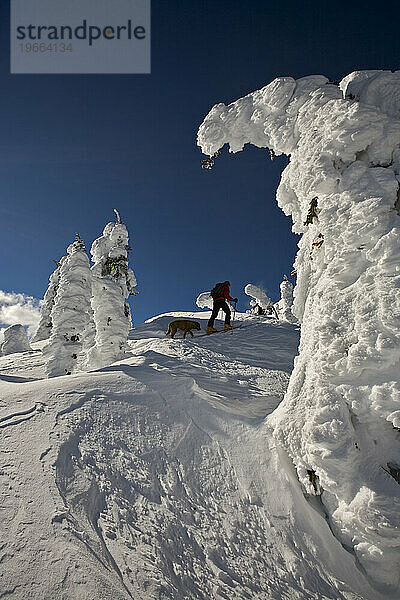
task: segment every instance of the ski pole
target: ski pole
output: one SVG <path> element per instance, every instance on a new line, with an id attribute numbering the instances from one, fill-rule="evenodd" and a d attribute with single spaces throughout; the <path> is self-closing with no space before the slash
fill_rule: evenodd
<path id="1" fill-rule="evenodd" d="M 234 310 L 233 314 L 232 323 L 234 322 L 236 310 L 236 306 L 237 302 L 235 302 L 234 305 Z"/>

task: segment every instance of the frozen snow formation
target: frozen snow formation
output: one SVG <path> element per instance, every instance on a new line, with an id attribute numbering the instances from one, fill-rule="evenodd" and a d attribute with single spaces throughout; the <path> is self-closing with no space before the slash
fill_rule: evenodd
<path id="1" fill-rule="evenodd" d="M 212 309 L 213 307 L 213 300 L 209 291 L 207 292 L 203 292 L 197 297 L 196 301 L 196 305 L 200 308 L 205 308 Z"/>
<path id="2" fill-rule="evenodd" d="M 266 310 L 272 307 L 272 302 L 264 290 L 258 286 L 251 284 L 247 284 L 244 289 L 245 293 L 253 299 L 249 302 L 251 306 L 259 305 L 262 309 Z"/>
<path id="3" fill-rule="evenodd" d="M 356 558 L 376 586 L 391 592 L 399 587 L 400 561 L 400 317 L 400 195 L 400 71 L 360 71 L 349 74 L 337 86 L 321 75 L 300 78 L 282 77 L 229 105 L 216 104 L 199 128 L 198 142 L 204 153 L 211 155 L 227 143 L 233 153 L 242 150 L 246 143 L 273 149 L 276 155 L 285 154 L 291 159 L 283 172 L 277 195 L 278 204 L 293 221 L 293 230 L 302 235 L 295 263 L 297 282 L 295 290 L 294 313 L 301 322 L 301 343 L 285 399 L 274 415 L 276 439 L 295 465 L 299 479 L 308 494 L 317 493 L 333 533 Z"/>
<path id="4" fill-rule="evenodd" d="M 293 286 L 285 274 L 282 283 L 281 281 L 280 288 L 281 298 L 276 306 L 280 319 L 290 322 L 296 322 L 296 318 L 294 316 L 292 311 L 294 298 L 293 297 Z"/>
<path id="5" fill-rule="evenodd" d="M 32 339 L 32 342 L 36 342 L 48 339 L 50 337 L 52 329 L 52 322 L 51 313 L 53 309 L 59 285 L 61 266 L 66 257 L 64 255 L 60 260 L 55 262 L 57 266 L 49 278 L 49 285 L 44 297 L 41 309 L 39 325 Z"/>
<path id="6" fill-rule="evenodd" d="M 106 225 L 101 236 L 94 241 L 91 248 L 92 259 L 95 264 L 92 268 L 93 278 L 93 293 L 92 304 L 96 329 L 95 338 L 95 345 L 88 353 L 88 363 L 91 368 L 99 368 L 110 364 L 120 359 L 124 356 L 128 334 L 132 325 L 129 305 L 126 301 L 130 294 L 135 294 L 136 279 L 132 270 L 128 268 L 129 235 L 126 226 L 121 222 L 118 212 L 115 210 L 117 223 L 111 222 Z"/>
<path id="7" fill-rule="evenodd" d="M 92 319 L 91 299 L 92 291 L 92 276 L 88 259 L 83 241 L 77 235 L 75 241 L 67 249 L 67 256 L 60 267 L 58 290 L 54 302 L 54 306 L 51 312 L 52 327 L 49 342 L 43 349 L 43 353 L 45 360 L 45 370 L 48 377 L 53 377 L 63 375 L 69 375 L 80 368 L 85 359 L 82 355 L 85 333 Z"/>
<path id="8" fill-rule="evenodd" d="M 3 342 L 0 347 L 0 355 L 5 355 L 22 352 L 30 351 L 31 349 L 25 328 L 21 324 L 17 324 L 9 327 L 5 329 L 3 333 L 4 337 Z"/>
<path id="9" fill-rule="evenodd" d="M 43 350 L 46 361 L 46 372 L 49 377 L 70 374 L 75 371 L 103 367 L 123 357 L 128 333 L 131 326 L 130 308 L 125 299 L 131 294 L 136 294 L 136 279 L 132 270 L 128 268 L 127 254 L 130 249 L 127 230 L 115 209 L 116 223 L 108 223 L 103 231 L 103 235 L 94 242 L 91 249 L 94 265 L 91 270 L 84 245 L 78 234 L 74 243 L 68 247 L 68 256 L 62 257 L 50 279 L 50 283 L 44 298 L 39 325 L 33 340 L 35 342 L 50 339 L 49 343 Z"/>

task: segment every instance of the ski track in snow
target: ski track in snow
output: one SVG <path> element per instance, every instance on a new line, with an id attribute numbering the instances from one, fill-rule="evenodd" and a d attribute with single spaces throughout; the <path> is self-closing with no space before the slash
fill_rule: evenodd
<path id="1" fill-rule="evenodd" d="M 208 313 L 174 313 L 151 320 L 130 333 L 130 352 L 124 360 L 95 372 L 45 379 L 39 350 L 0 358 L 0 428 L 1 432 L 0 503 L 0 598 L 37 599 L 233 600 L 382 599 L 369 585 L 349 554 L 333 536 L 315 498 L 304 497 L 293 468 L 282 449 L 276 448 L 267 419 L 283 398 L 297 349 L 299 332 L 295 325 L 239 315 L 244 325 L 237 331 L 187 340 L 165 338 L 164 334 L 171 316 L 201 319 L 204 330 Z"/>

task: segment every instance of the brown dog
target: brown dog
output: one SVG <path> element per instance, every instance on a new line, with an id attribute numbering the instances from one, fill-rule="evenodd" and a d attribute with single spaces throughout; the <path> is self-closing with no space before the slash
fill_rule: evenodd
<path id="1" fill-rule="evenodd" d="M 183 338 L 185 338 L 188 332 L 193 336 L 191 329 L 200 330 L 200 325 L 198 322 L 187 320 L 177 320 L 169 323 L 168 329 L 165 335 L 171 334 L 171 338 L 174 338 L 175 332 L 176 334 L 177 329 L 181 329 L 184 333 Z"/>

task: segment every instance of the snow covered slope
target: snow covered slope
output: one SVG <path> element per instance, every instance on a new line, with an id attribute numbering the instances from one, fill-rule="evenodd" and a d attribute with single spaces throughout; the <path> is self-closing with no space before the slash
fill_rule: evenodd
<path id="1" fill-rule="evenodd" d="M 284 396 L 300 336 L 297 327 L 260 317 L 237 316 L 242 327 L 231 332 L 185 340 L 164 338 L 168 322 L 174 318 L 197 318 L 204 331 L 209 312 L 162 315 L 130 332 L 130 355 L 124 360 L 97 371 L 45 380 L 39 343 L 34 351 L 0 358 L 0 427 L 1 431 L 0 510 L 0 597 L 41 600 L 58 599 L 212 600 L 379 599 L 384 598 L 370 587 L 351 554 L 333 536 L 317 498 L 305 495 L 285 454 L 276 447 L 268 417 Z"/>
<path id="2" fill-rule="evenodd" d="M 338 85 L 319 75 L 301 78 L 282 77 L 229 105 L 219 104 L 214 106 L 199 129 L 198 141 L 204 152 L 212 155 L 227 142 L 232 152 L 241 151 L 246 143 L 273 149 L 276 154 L 286 153 L 291 159 L 283 172 L 277 195 L 278 204 L 293 221 L 293 230 L 302 235 L 296 260 L 297 280 L 295 291 L 294 313 L 301 323 L 300 349 L 285 399 L 274 417 L 276 438 L 288 453 L 305 488 L 318 493 L 336 536 L 352 551 L 378 587 L 396 594 L 400 581 L 400 219 L 400 72 L 361 71 L 350 74 Z"/>

